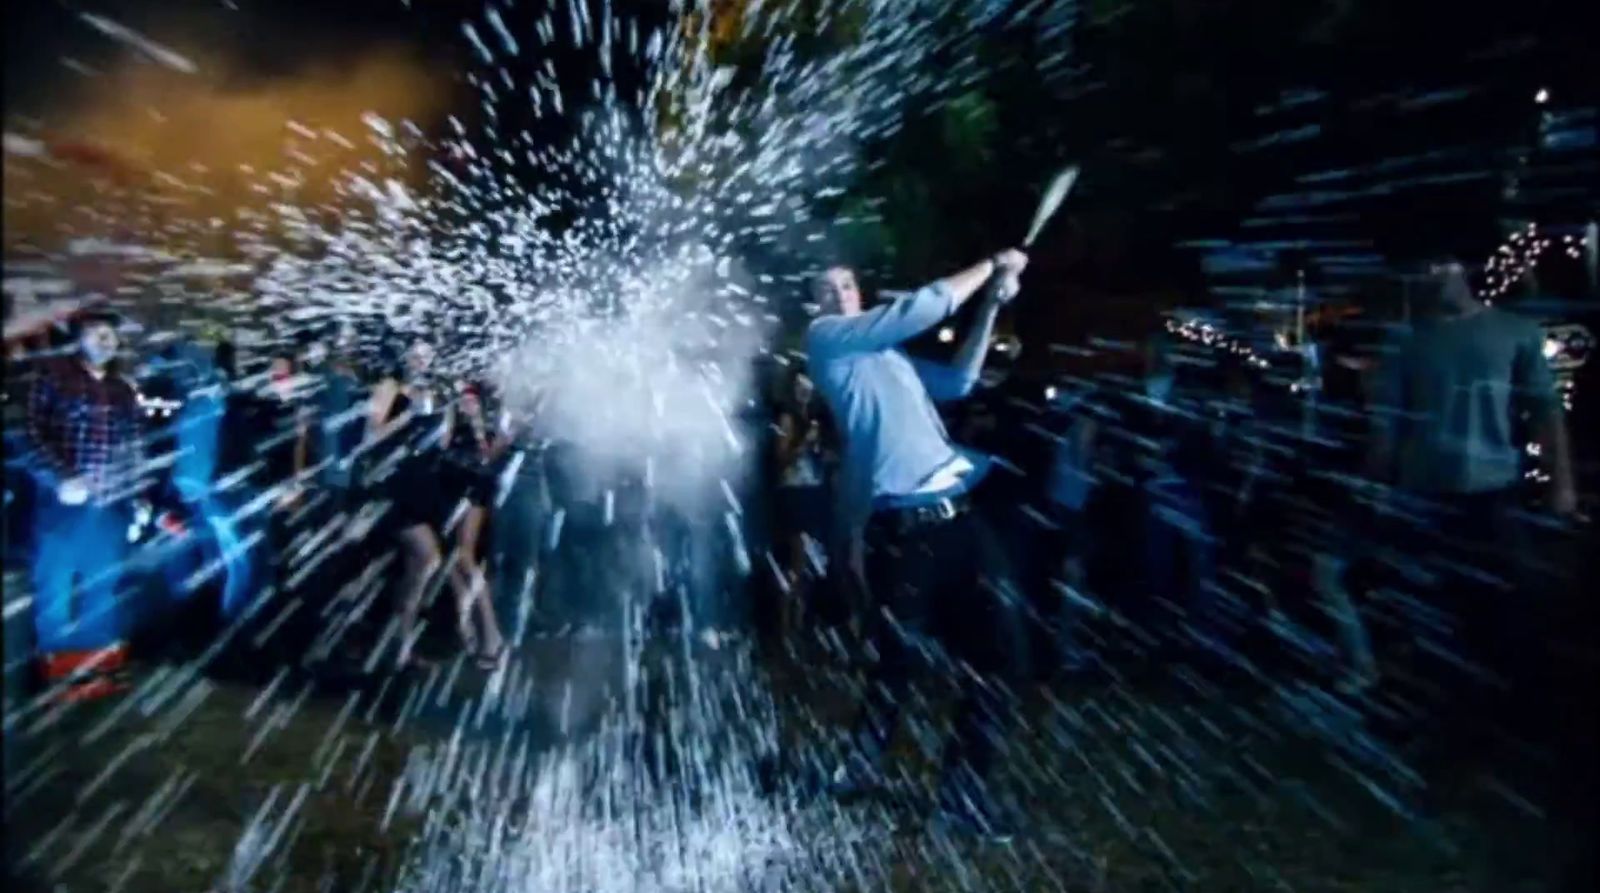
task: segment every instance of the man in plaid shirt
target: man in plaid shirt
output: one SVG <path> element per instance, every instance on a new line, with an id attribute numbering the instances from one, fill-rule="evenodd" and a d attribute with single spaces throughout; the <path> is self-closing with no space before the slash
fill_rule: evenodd
<path id="1" fill-rule="evenodd" d="M 38 649 L 44 657 L 46 677 L 67 676 L 80 669 L 114 670 L 123 660 L 123 629 L 115 594 L 129 550 L 127 531 L 142 458 L 142 435 L 136 390 L 111 365 L 120 344 L 112 316 L 99 315 L 76 320 L 77 350 L 73 355 L 54 360 L 40 369 L 30 392 L 27 417 L 41 495 L 35 571 L 35 618 Z"/>

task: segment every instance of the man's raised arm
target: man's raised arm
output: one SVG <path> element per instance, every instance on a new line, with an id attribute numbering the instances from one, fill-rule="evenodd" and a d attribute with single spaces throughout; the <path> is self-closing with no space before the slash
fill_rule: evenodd
<path id="1" fill-rule="evenodd" d="M 935 401 L 946 401 L 960 399 L 971 393 L 981 374 L 1000 304 L 999 300 L 987 300 L 979 311 L 979 317 L 970 328 L 951 363 L 947 364 L 923 359 L 914 359 L 913 364 L 930 396 Z"/>
<path id="2" fill-rule="evenodd" d="M 959 399 L 969 395 L 980 377 L 999 309 L 1015 297 L 1019 288 L 1017 279 L 1027 263 L 1027 257 L 1018 251 L 1007 251 L 995 256 L 996 270 L 983 286 L 985 298 L 977 317 L 949 365 L 918 359 L 913 363 L 931 398 L 938 402 Z"/>
<path id="3" fill-rule="evenodd" d="M 890 303 L 853 316 L 832 315 L 822 317 L 813 322 L 808 334 L 809 350 L 839 354 L 882 350 L 895 346 L 919 335 L 950 316 L 964 303 L 981 289 L 996 270 L 995 261 L 988 259 L 901 297 Z"/>

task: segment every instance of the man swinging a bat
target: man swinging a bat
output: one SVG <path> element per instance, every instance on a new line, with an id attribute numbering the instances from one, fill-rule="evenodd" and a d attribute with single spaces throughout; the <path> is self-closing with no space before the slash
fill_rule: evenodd
<path id="1" fill-rule="evenodd" d="M 879 665 L 856 728 L 855 748 L 831 780 L 836 794 L 864 793 L 887 783 L 883 763 L 903 705 L 917 702 L 911 691 L 914 671 L 927 663 L 962 689 L 953 739 L 946 747 L 938 797 L 941 814 L 990 836 L 1005 836 L 1004 824 L 984 782 L 1007 715 L 1002 678 L 1021 678 L 1023 638 L 1004 569 L 1003 552 L 988 521 L 980 487 L 989 466 L 985 458 L 953 445 L 934 403 L 964 397 L 977 383 L 998 309 L 1016 295 L 1027 258 L 1020 250 L 1007 250 L 897 299 L 865 311 L 853 271 L 843 267 L 830 268 L 815 281 L 815 296 L 824 314 L 812 322 L 805 337 L 810 375 L 829 404 L 844 438 L 845 454 L 841 491 L 852 533 L 859 532 L 865 549 L 861 567 L 876 610 L 870 620 Z M 983 306 L 951 365 L 911 358 L 900 345 L 946 320 L 975 297 Z"/>

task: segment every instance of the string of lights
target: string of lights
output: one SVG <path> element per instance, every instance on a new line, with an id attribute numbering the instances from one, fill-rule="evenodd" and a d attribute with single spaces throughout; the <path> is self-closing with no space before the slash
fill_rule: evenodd
<path id="1" fill-rule="evenodd" d="M 1531 222 L 1523 229 L 1511 234 L 1506 242 L 1497 248 L 1485 263 L 1486 281 L 1478 296 L 1489 302 L 1502 296 L 1529 274 L 1534 271 L 1545 254 L 1557 244 L 1567 257 L 1578 261 L 1582 257 L 1583 239 L 1575 235 L 1562 236 L 1558 243 L 1552 237 L 1540 235 L 1537 224 Z"/>
<path id="2" fill-rule="evenodd" d="M 1209 324 L 1192 320 L 1180 322 L 1169 318 L 1166 323 L 1167 331 L 1189 341 L 1195 342 L 1215 349 L 1224 350 L 1243 357 L 1248 365 L 1264 369 L 1270 366 L 1269 361 L 1256 353 L 1254 349 L 1244 342 L 1231 337 L 1226 333 Z"/>
<path id="3" fill-rule="evenodd" d="M 1485 284 L 1479 296 L 1488 301 L 1501 297 L 1535 268 L 1541 255 L 1549 246 L 1549 240 L 1539 236 L 1536 224 L 1530 222 L 1525 229 L 1511 234 L 1507 241 L 1496 249 L 1485 263 Z"/>

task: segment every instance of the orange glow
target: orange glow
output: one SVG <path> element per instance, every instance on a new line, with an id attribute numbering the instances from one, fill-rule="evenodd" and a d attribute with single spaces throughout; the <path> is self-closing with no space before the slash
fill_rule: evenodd
<path id="1" fill-rule="evenodd" d="M 371 141 L 361 117 L 368 111 L 395 123 L 407 118 L 427 132 L 446 112 L 454 86 L 449 71 L 400 48 L 381 47 L 270 79 L 244 80 L 231 76 L 227 62 L 182 50 L 199 64 L 200 75 L 186 75 L 133 59 L 86 83 L 86 90 L 59 103 L 33 136 L 50 145 L 50 159 L 8 155 L 4 162 L 5 244 L 8 253 L 25 244 L 58 251 L 71 236 L 129 239 L 184 254 L 209 256 L 228 253 L 232 233 L 250 213 L 280 202 L 307 208 L 335 204 L 342 176 L 371 164 L 384 176 L 416 183 L 425 168 L 387 157 Z"/>

